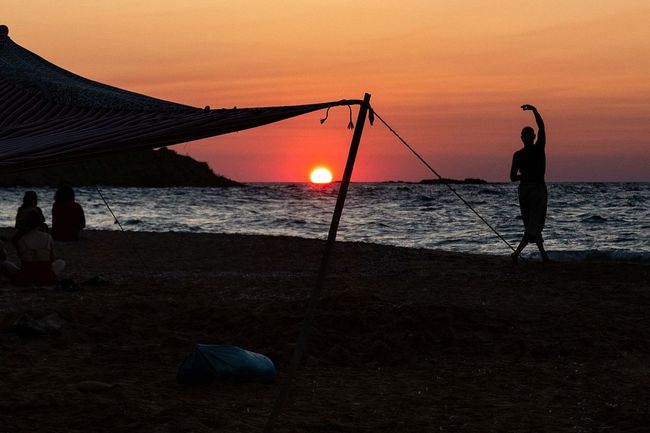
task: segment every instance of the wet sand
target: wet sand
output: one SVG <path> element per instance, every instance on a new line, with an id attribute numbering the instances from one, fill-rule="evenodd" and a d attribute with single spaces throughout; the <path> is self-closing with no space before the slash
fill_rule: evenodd
<path id="1" fill-rule="evenodd" d="M 531 263 L 513 266 L 508 257 L 457 254 L 356 243 L 339 243 L 318 311 L 306 361 L 291 389 L 291 398 L 274 432 L 537 432 L 646 431 L 650 421 L 650 266 L 615 263 Z M 89 231 L 82 242 L 57 246 L 59 255 L 69 263 L 66 275 L 79 282 L 101 274 L 111 282 L 106 286 L 84 286 L 76 293 L 37 288 L 16 288 L 0 282 L 0 432 L 247 432 L 262 431 L 290 359 L 325 242 L 283 237 L 170 233 L 130 233 Z M 281 374 L 275 385 L 220 383 L 190 389 L 176 384 L 176 368 L 196 343 L 229 343 L 270 356 Z M 55 312 L 65 321 L 60 335 L 25 338 L 5 329 L 21 312 L 39 318 Z"/>

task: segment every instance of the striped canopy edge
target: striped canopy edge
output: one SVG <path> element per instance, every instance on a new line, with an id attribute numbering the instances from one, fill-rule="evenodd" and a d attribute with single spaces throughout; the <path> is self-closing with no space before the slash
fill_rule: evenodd
<path id="1" fill-rule="evenodd" d="M 249 108 L 217 109 L 199 108 L 163 100 L 132 92 L 84 78 L 57 66 L 15 43 L 8 35 L 7 26 L 0 26 L 0 172 L 6 173 L 55 165 L 75 160 L 86 159 L 117 152 L 161 147 L 253 128 L 334 106 L 359 105 L 363 102 L 357 99 L 343 100 L 302 105 Z"/>

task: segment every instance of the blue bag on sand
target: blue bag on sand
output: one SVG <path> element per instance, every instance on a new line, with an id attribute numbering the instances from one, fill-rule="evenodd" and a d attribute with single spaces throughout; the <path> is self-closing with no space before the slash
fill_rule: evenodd
<path id="1" fill-rule="evenodd" d="M 272 361 L 267 356 L 245 350 L 236 346 L 228 345 L 215 345 L 197 344 L 192 351 L 179 366 L 177 377 L 178 383 L 185 385 L 196 385 L 209 383 L 215 380 L 224 381 L 269 383 L 274 381 L 276 376 L 276 370 Z"/>

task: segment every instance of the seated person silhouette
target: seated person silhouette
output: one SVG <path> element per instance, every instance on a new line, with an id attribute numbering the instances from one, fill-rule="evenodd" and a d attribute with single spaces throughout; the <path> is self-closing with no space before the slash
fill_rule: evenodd
<path id="1" fill-rule="evenodd" d="M 63 186 L 56 191 L 54 203 L 52 209 L 52 225 L 51 234 L 55 241 L 78 241 L 80 232 L 85 226 L 85 216 L 82 208 L 75 200 L 74 190 L 69 186 Z"/>
<path id="2" fill-rule="evenodd" d="M 18 209 L 16 216 L 15 223 L 15 228 L 17 232 L 26 232 L 26 216 L 31 210 L 35 210 L 40 214 L 41 224 L 41 229 L 47 232 L 48 228 L 45 222 L 45 217 L 44 217 L 41 209 L 37 206 L 38 202 L 37 195 L 35 191 L 26 191 L 23 198 L 23 203 Z"/>
<path id="3" fill-rule="evenodd" d="M 2 265 L 3 273 L 9 276 L 14 284 L 23 286 L 38 285 L 53 285 L 57 283 L 57 278 L 63 271 L 65 267 L 65 261 L 56 258 L 53 247 L 53 239 L 49 234 L 40 230 L 41 222 L 38 211 L 32 210 L 25 215 L 26 232 L 14 239 L 20 262 L 20 268 L 8 261 L 4 261 Z"/>

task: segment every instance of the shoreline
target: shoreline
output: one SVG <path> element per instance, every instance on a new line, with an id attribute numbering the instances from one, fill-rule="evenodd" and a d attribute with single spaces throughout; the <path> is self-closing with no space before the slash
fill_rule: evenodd
<path id="1" fill-rule="evenodd" d="M 308 345 L 308 358 L 297 377 L 277 431 L 338 431 L 409 432 L 438 430 L 467 431 L 566 431 L 585 430 L 640 431 L 648 425 L 650 390 L 645 384 L 650 357 L 649 266 L 624 263 L 571 263 L 510 265 L 508 257 L 443 252 L 354 242 L 337 242 Z M 41 288 L 16 288 L 0 282 L 0 377 L 0 420 L 10 431 L 86 431 L 91 424 L 96 432 L 159 431 L 261 431 L 281 385 L 300 328 L 325 241 L 278 236 L 163 233 L 88 231 L 81 242 L 57 245 L 58 254 L 69 264 L 65 274 L 79 283 L 101 274 L 111 283 L 105 286 L 82 286 L 79 292 L 62 292 Z M 229 343 L 270 356 L 279 371 L 279 381 L 272 385 L 219 383 L 193 388 L 180 387 L 175 380 L 178 365 L 197 343 Z M 24 338 L 7 331 L 6 324 L 23 312 L 37 318 L 56 313 L 65 321 L 60 335 Z M 100 382 L 108 387 L 89 389 L 87 382 Z"/>
<path id="2" fill-rule="evenodd" d="M 625 250 L 551 250 L 547 251 L 554 263 L 560 264 L 579 263 L 611 263 L 645 265 L 650 265 L 650 253 Z M 134 233 L 149 235 L 161 235 L 165 234 L 188 235 L 263 237 L 321 242 L 326 243 L 325 239 L 277 234 L 241 233 L 223 232 L 219 233 L 207 231 L 167 231 L 125 230 L 124 237 Z M 469 252 L 411 246 L 397 245 L 385 243 L 353 240 L 337 240 L 336 244 L 362 244 L 373 245 L 378 247 L 399 248 L 442 254 L 477 256 L 483 256 L 493 258 L 510 258 L 510 252 L 504 248 L 503 253 Z M 533 244 L 525 250 L 522 256 L 530 264 L 542 262 Z M 6 249 L 10 247 L 10 239 L 14 227 L 0 227 L 0 238 L 5 244 Z M 120 229 L 109 230 L 101 229 L 87 229 L 82 233 L 121 233 Z M 525 265 L 526 261 L 522 260 L 520 264 Z"/>

